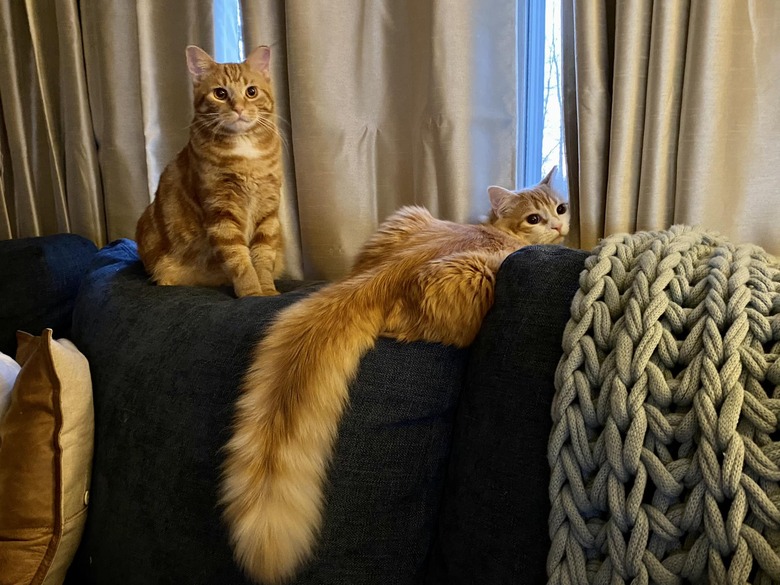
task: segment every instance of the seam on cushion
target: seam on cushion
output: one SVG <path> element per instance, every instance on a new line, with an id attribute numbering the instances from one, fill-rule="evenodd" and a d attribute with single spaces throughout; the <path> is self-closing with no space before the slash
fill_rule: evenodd
<path id="1" fill-rule="evenodd" d="M 52 385 L 52 402 L 55 421 L 55 427 L 52 440 L 55 454 L 54 477 L 54 517 L 52 537 L 42 560 L 35 575 L 29 585 L 41 585 L 47 576 L 61 539 L 62 533 L 62 452 L 59 436 L 62 429 L 61 394 L 62 383 L 54 367 L 54 359 L 50 349 L 53 342 L 53 331 L 48 327 L 42 332 L 39 350 L 45 352 L 47 369 Z"/>
<path id="2" fill-rule="evenodd" d="M 86 514 L 88 510 L 88 506 L 83 506 L 80 510 L 71 516 L 64 519 L 63 523 L 63 527 L 72 523 L 80 518 L 81 516 Z"/>

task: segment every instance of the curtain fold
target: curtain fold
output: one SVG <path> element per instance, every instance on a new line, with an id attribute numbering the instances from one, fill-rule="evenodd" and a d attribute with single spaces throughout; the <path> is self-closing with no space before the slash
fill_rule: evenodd
<path id="1" fill-rule="evenodd" d="M 673 223 L 699 225 L 725 234 L 737 242 L 752 242 L 780 255 L 780 148 L 776 147 L 780 118 L 780 3 L 754 1 L 737 2 L 688 0 L 677 2 L 654 2 L 650 0 L 564 0 L 564 26 L 568 44 L 565 50 L 564 87 L 569 165 L 571 194 L 576 212 L 575 245 L 590 249 L 603 236 L 617 232 L 668 228 Z"/>
<path id="2" fill-rule="evenodd" d="M 92 125 L 88 104 L 84 98 L 86 89 L 78 14 L 78 4 L 75 0 L 58 2 L 53 10 L 33 1 L 0 3 L 0 75 L 5 81 L 0 87 L 4 131 L 1 176 L 4 212 L 0 216 L 6 220 L 0 228 L 0 234 L 7 237 L 59 232 L 77 231 L 99 243 L 105 240 L 101 225 L 101 188 L 94 141 L 90 140 Z"/>
<path id="3" fill-rule="evenodd" d="M 383 218 L 403 204 L 422 204 L 442 218 L 469 221 L 487 210 L 486 187 L 492 183 L 514 188 L 517 156 L 517 29 L 515 0 L 464 1 L 459 3 L 337 0 L 326 3 L 242 0 L 245 47 L 270 44 L 281 130 L 285 138 L 285 179 L 282 216 L 288 244 L 287 261 L 291 277 L 334 278 L 345 272 L 358 248 Z M 780 160 L 777 137 L 780 126 L 780 4 L 760 1 L 728 2 L 625 0 L 564 0 L 564 89 L 573 225 L 571 244 L 589 248 L 608 232 L 666 228 L 673 223 L 699 224 L 780 254 L 777 188 Z M 67 232 L 80 233 L 100 245 L 119 237 L 133 237 L 136 219 L 152 198 L 163 167 L 186 142 L 191 114 L 191 92 L 183 48 L 192 43 L 214 51 L 212 1 L 198 0 L 172 10 L 165 4 L 148 0 L 61 0 L 51 9 L 34 0 L 0 3 L 0 75 L 11 82 L 0 85 L 0 238 Z"/>
<path id="4" fill-rule="evenodd" d="M 200 44 L 206 51 L 214 52 L 211 0 L 186 2 L 172 11 L 167 3 L 145 1 L 130 3 L 123 0 L 81 0 L 80 5 L 88 88 L 87 97 L 92 113 L 94 142 L 96 142 L 103 189 L 104 229 L 108 240 L 124 237 L 133 238 L 137 219 L 151 200 L 164 167 L 187 142 L 192 112 L 192 91 L 184 51 L 187 44 Z"/>

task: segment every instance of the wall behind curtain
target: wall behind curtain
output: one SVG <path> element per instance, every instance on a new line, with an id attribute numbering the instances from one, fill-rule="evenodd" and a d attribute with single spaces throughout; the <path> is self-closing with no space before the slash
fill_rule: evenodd
<path id="1" fill-rule="evenodd" d="M 272 67 L 285 143 L 287 167 L 283 211 L 291 277 L 334 278 L 344 273 L 360 246 L 386 216 L 403 204 L 422 204 L 440 217 L 462 221 L 475 218 L 489 209 L 485 188 L 492 183 L 513 188 L 516 164 L 516 9 L 514 0 L 464 0 L 460 2 L 401 0 L 311 2 L 307 0 L 242 1 L 245 50 L 264 43 L 272 47 Z M 13 82 L 0 85 L 3 126 L 0 136 L 0 237 L 21 237 L 65 231 L 79 232 L 100 245 L 120 237 L 133 237 L 135 223 L 155 190 L 163 167 L 186 142 L 191 114 L 191 89 L 184 56 L 185 45 L 194 43 L 213 53 L 212 2 L 204 0 L 171 5 L 151 0 L 63 0 L 44 10 L 35 2 L 0 2 L 0 73 Z"/>
<path id="2" fill-rule="evenodd" d="M 780 79 L 780 3 L 759 0 L 731 1 L 683 0 L 672 2 L 597 0 L 564 0 L 564 86 L 571 194 L 575 216 L 574 243 L 590 249 L 604 234 L 666 228 L 675 223 L 698 225 L 721 232 L 736 242 L 752 242 L 780 255 Z"/>

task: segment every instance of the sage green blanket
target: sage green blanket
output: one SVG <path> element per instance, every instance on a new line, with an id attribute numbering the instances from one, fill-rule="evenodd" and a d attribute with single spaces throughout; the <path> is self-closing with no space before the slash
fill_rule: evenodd
<path id="1" fill-rule="evenodd" d="M 586 261 L 563 339 L 564 353 L 558 367 L 548 455 L 551 468 L 549 529 L 552 542 L 548 559 L 549 583 L 663 583 L 780 583 L 780 433 L 780 262 L 754 245 L 734 245 L 722 236 L 686 226 L 674 226 L 670 230 L 618 235 L 604 239 Z"/>

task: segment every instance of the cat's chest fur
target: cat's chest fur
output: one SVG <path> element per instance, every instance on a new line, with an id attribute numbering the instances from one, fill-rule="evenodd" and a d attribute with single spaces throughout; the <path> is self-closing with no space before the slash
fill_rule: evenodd
<path id="1" fill-rule="evenodd" d="M 248 136 L 238 136 L 219 144 L 212 144 L 202 151 L 196 150 L 196 156 L 201 160 L 197 166 L 206 193 L 219 197 L 227 197 L 243 209 L 250 218 L 261 216 L 278 205 L 281 173 L 279 151 L 273 141 L 261 141 Z"/>
<path id="2" fill-rule="evenodd" d="M 258 145 L 256 141 L 246 136 L 239 136 L 234 139 L 231 144 L 226 145 L 224 152 L 226 156 L 235 158 L 249 162 L 261 160 L 268 157 L 268 153 Z"/>

